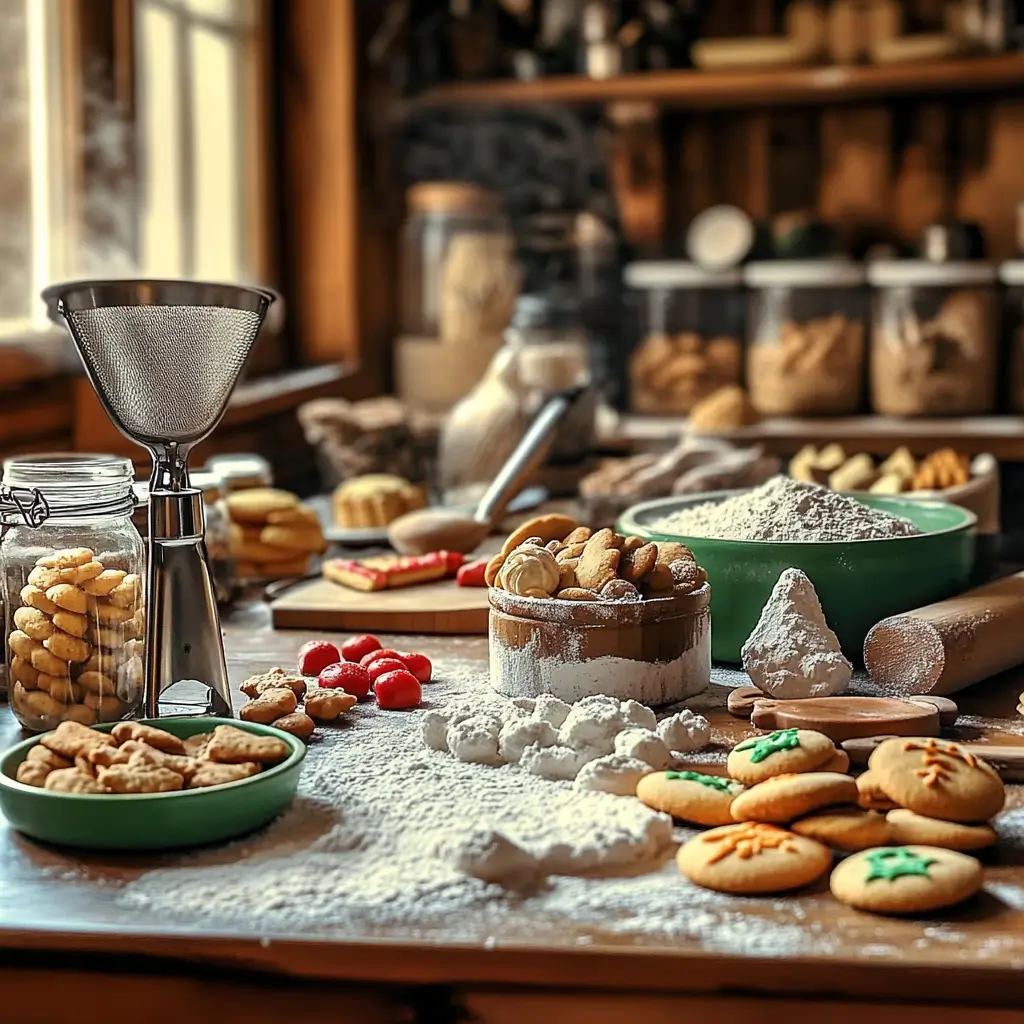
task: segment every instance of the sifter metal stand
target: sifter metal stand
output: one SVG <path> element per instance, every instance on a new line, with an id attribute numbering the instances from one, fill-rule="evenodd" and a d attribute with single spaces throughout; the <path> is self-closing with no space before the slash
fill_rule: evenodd
<path id="1" fill-rule="evenodd" d="M 205 518 L 201 491 L 190 486 L 187 461 L 191 447 L 210 434 L 220 420 L 275 295 L 267 290 L 187 281 L 123 280 L 74 282 L 52 286 L 43 293 L 53 320 L 67 324 L 89 377 L 107 413 L 125 436 L 150 450 L 153 462 L 149 501 L 149 553 L 146 595 L 145 704 L 148 717 L 159 717 L 161 694 L 180 681 L 197 681 L 209 688 L 208 712 L 227 717 L 232 713 L 222 636 L 205 538 Z"/>

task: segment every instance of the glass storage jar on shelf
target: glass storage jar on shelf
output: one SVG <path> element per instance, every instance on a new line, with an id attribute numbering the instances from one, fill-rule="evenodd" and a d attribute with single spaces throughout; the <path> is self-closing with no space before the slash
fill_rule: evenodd
<path id="1" fill-rule="evenodd" d="M 990 413 L 995 408 L 997 328 L 996 270 L 993 265 L 980 262 L 935 262 L 916 260 L 872 262 L 868 277 L 873 289 L 873 336 L 871 354 L 871 402 L 878 414 L 901 416 L 967 415 Z"/>
<path id="2" fill-rule="evenodd" d="M 67 720 L 88 724 L 129 718 L 143 700 L 143 642 L 145 629 L 143 595 L 144 545 L 130 518 L 135 506 L 132 462 L 127 459 L 104 455 L 54 454 L 11 458 L 4 463 L 2 513 L 7 529 L 0 548 L 5 600 L 5 647 L 10 703 L 17 719 L 30 731 L 46 731 Z"/>
<path id="3" fill-rule="evenodd" d="M 866 345 L 867 296 L 864 288 L 865 274 L 863 265 L 848 260 L 830 258 L 817 260 L 756 262 L 745 267 L 744 281 L 751 288 L 746 366 L 747 387 L 752 405 L 762 415 L 790 416 L 807 415 L 841 415 L 859 412 L 863 400 Z"/>
<path id="4" fill-rule="evenodd" d="M 630 405 L 635 412 L 661 414 L 688 414 L 696 403 L 724 386 L 740 384 L 742 375 L 745 304 L 740 270 L 709 271 L 688 262 L 652 261 L 632 263 L 625 268 L 625 284 L 640 294 L 644 310 L 643 338 L 630 359 Z"/>

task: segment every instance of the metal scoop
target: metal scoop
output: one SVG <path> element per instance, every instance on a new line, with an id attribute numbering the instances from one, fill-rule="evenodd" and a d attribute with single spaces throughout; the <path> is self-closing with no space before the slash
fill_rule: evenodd
<path id="1" fill-rule="evenodd" d="M 231 702 L 221 632 L 204 533 L 205 521 L 202 492 L 190 486 L 187 459 L 192 447 L 212 432 L 222 416 L 274 296 L 262 289 L 186 281 L 116 280 L 71 282 L 52 286 L 43 292 L 52 319 L 66 323 L 102 405 L 123 434 L 152 453 L 153 465 L 149 496 L 149 553 L 146 598 L 145 687 L 147 717 L 158 717 L 161 694 L 180 680 L 197 681 L 210 688 L 208 710 L 217 715 L 231 715 Z"/>

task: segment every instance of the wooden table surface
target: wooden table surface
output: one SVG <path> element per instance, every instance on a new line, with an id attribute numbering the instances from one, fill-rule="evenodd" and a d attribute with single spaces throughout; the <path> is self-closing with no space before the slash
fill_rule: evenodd
<path id="1" fill-rule="evenodd" d="M 231 1007 L 208 1020 L 258 1022 L 284 1019 L 301 1004 L 300 1020 L 458 1020 L 466 1012 L 476 1021 L 611 1020 L 642 1013 L 648 1021 L 678 1020 L 678 1014 L 706 1011 L 718 1021 L 778 1021 L 821 1010 L 841 1022 L 864 1000 L 881 1021 L 933 1020 L 939 1003 L 945 1020 L 1001 1021 L 1024 1006 L 1024 832 L 1019 847 L 1004 845 L 988 859 L 987 879 L 994 886 L 964 909 L 930 920 L 902 921 L 863 915 L 839 906 L 823 888 L 803 898 L 804 927 L 831 938 L 829 953 L 813 958 L 750 958 L 703 950 L 695 940 L 620 935 L 568 924 L 560 932 L 491 934 L 482 923 L 477 942 L 446 943 L 443 929 L 425 939 L 378 931 L 269 935 L 232 927 L 220 932 L 165 924 L 116 903 L 118 888 L 152 866 L 176 862 L 174 857 L 79 855 L 29 842 L 0 824 L 0 1022 L 75 1021 L 107 1019 L 110 984 L 145 999 L 149 1021 L 188 1019 L 211 1000 Z M 233 685 L 273 664 L 290 664 L 309 633 L 271 630 L 267 607 L 249 603 L 237 609 L 226 621 L 228 664 Z M 1022 679 L 1010 675 L 961 694 L 962 722 L 953 734 L 974 739 L 983 726 L 993 740 L 1024 743 L 1024 724 L 1014 710 Z M 394 645 L 422 649 L 430 656 L 486 659 L 485 638 L 415 638 Z M 722 711 L 711 712 L 716 728 L 738 738 L 745 726 Z M 5 747 L 21 736 L 5 708 L 0 715 L 0 739 Z M 1014 787 L 1008 807 L 1024 806 L 1024 787 Z M 765 900 L 763 914 L 771 918 L 773 901 Z M 41 1002 L 40 984 L 51 993 Z"/>

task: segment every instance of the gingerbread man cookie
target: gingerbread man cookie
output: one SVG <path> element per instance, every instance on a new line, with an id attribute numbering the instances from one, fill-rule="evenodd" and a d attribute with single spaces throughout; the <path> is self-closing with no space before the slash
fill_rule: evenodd
<path id="1" fill-rule="evenodd" d="M 751 786 L 777 775 L 815 771 L 834 758 L 836 749 L 831 739 L 815 731 L 791 728 L 748 739 L 734 747 L 728 758 L 728 770 L 730 775 L 745 785 Z"/>
<path id="2" fill-rule="evenodd" d="M 721 892 L 736 894 L 753 894 L 784 891 L 801 887 L 815 881 L 828 870 L 832 860 L 830 850 L 816 842 L 766 823 L 744 822 L 710 830 L 691 839 L 677 852 L 677 867 L 683 875 L 696 884 Z"/>
<path id="3" fill-rule="evenodd" d="M 949 821 L 969 823 L 988 821 L 1002 809 L 1005 799 L 1005 790 L 1001 778 L 989 764 L 954 743 L 930 737 L 916 738 L 899 738 L 884 741 L 869 758 L 869 768 L 883 791 L 901 806 L 924 816 Z"/>

